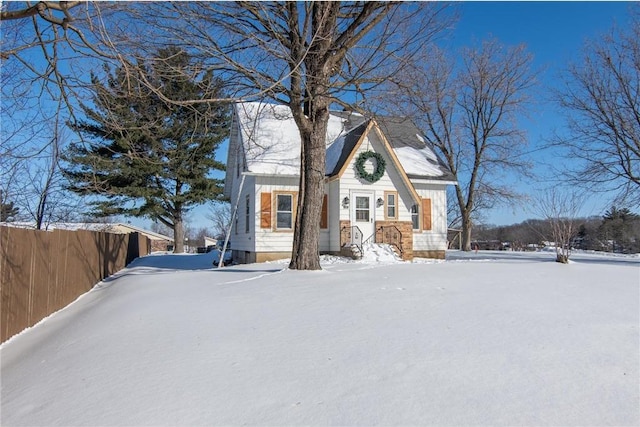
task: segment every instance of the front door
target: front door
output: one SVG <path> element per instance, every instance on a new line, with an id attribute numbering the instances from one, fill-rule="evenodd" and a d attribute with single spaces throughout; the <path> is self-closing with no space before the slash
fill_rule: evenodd
<path id="1" fill-rule="evenodd" d="M 354 192 L 352 195 L 352 201 L 351 222 L 352 226 L 358 226 L 363 235 L 363 241 L 365 241 L 371 237 L 374 233 L 374 215 L 375 211 L 374 206 L 374 198 L 373 193 L 359 192 Z"/>

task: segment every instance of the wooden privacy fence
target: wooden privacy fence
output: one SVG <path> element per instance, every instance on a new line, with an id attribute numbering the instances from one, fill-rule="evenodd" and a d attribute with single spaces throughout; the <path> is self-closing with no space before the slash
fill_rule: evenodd
<path id="1" fill-rule="evenodd" d="M 81 230 L 77 231 L 58 230 L 44 231 L 0 226 L 0 343 L 26 328 L 31 326 L 52 313 L 64 307 L 89 290 L 98 282 L 123 268 L 135 258 L 148 254 L 150 249 L 150 240 L 139 233 L 119 234 Z"/>

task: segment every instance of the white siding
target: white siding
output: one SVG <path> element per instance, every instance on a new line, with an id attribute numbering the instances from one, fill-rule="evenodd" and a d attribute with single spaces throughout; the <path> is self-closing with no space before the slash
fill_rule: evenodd
<path id="1" fill-rule="evenodd" d="M 273 224 L 275 217 L 275 205 L 271 207 L 272 224 L 271 228 L 261 228 L 261 193 L 268 193 L 272 195 L 277 192 L 286 192 L 299 193 L 299 181 L 298 177 L 258 176 L 248 175 L 245 179 L 245 183 L 240 198 L 237 215 L 237 233 L 236 229 L 236 222 L 234 217 L 231 235 L 232 248 L 239 251 L 262 252 L 290 252 L 293 244 L 293 230 L 289 231 L 273 230 Z M 334 250 L 330 248 L 331 228 L 321 230 L 319 243 L 321 251 Z M 249 227 L 249 234 L 245 233 L 245 211 L 246 195 L 250 195 L 250 217 L 252 222 Z M 329 206 L 328 218 L 330 228 L 332 217 L 337 217 L 338 213 L 332 213 L 330 209 L 335 208 L 335 204 L 328 200 Z M 237 196 L 238 188 L 234 188 L 234 195 L 232 201 L 232 208 Z M 239 180 L 234 185 L 239 186 Z"/>
<path id="2" fill-rule="evenodd" d="M 250 224 L 249 233 L 245 232 L 246 217 L 245 216 L 246 196 L 249 195 L 250 205 L 250 217 L 255 217 L 255 202 L 251 203 L 254 199 L 254 189 L 256 185 L 256 181 L 254 176 L 246 176 L 244 184 L 240 194 L 238 193 L 242 178 L 236 179 L 233 185 L 232 196 L 230 201 L 231 203 L 232 214 L 238 200 L 238 207 L 236 217 L 232 218 L 232 226 L 230 235 L 231 249 L 241 251 L 255 251 L 255 241 L 252 236 L 255 229 L 255 224 Z"/>
<path id="3" fill-rule="evenodd" d="M 446 208 L 447 204 L 446 193 L 446 184 L 416 184 L 415 189 L 421 198 L 427 198 L 431 199 L 432 211 L 432 229 L 418 232 L 414 232 L 414 250 L 447 250 L 447 215 Z"/>
<path id="4" fill-rule="evenodd" d="M 340 201 L 345 197 L 351 198 L 350 192 L 354 190 L 366 190 L 374 192 L 374 202 L 380 198 L 384 199 L 384 195 L 385 191 L 396 191 L 398 194 L 398 221 L 411 221 L 411 206 L 415 203 L 409 191 L 403 181 L 400 174 L 392 160 L 375 134 L 371 132 L 361 145 L 346 168 L 340 182 L 340 187 L 338 198 Z M 360 153 L 365 151 L 373 151 L 381 154 L 386 164 L 385 172 L 381 179 L 375 183 L 371 183 L 359 177 L 355 167 L 355 163 Z M 379 221 L 385 219 L 384 205 L 376 207 L 374 220 Z M 350 209 L 340 209 L 340 220 L 349 220 Z"/>
<path id="5" fill-rule="evenodd" d="M 328 195 L 328 225 L 329 229 L 326 250 L 332 251 L 336 252 L 340 250 L 340 229 L 339 224 L 341 213 L 343 210 L 348 212 L 348 209 L 342 209 L 342 198 L 340 198 L 340 182 L 336 180 L 328 183 L 326 187 L 326 191 Z M 321 250 L 325 250 L 323 245 L 321 245 Z"/>
<path id="6" fill-rule="evenodd" d="M 322 229 L 320 230 L 319 241 L 319 251 L 321 252 L 325 252 L 331 250 L 330 247 L 330 234 L 329 229 Z"/>
<path id="7" fill-rule="evenodd" d="M 291 252 L 293 243 L 293 230 L 289 231 L 274 231 L 272 227 L 267 229 L 260 227 L 260 201 L 261 193 L 267 192 L 273 194 L 275 192 L 299 192 L 299 178 L 295 177 L 280 177 L 276 176 L 270 177 L 258 177 L 255 189 L 255 201 L 254 205 L 258 207 L 254 216 L 255 244 L 255 252 Z M 272 224 L 275 220 L 275 207 L 272 205 Z"/>

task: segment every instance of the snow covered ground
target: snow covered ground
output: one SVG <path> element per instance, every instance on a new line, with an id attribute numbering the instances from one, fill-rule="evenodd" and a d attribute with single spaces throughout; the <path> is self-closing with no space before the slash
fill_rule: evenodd
<path id="1" fill-rule="evenodd" d="M 1 345 L 1 426 L 30 425 L 87 426 L 182 425 L 495 425 L 639 425 L 640 301 L 640 257 L 574 254 L 570 265 L 557 264 L 550 253 L 449 252 L 447 261 L 398 262 L 386 251 L 379 248 L 357 263 L 324 256 L 322 272 L 289 271 L 282 262 L 211 269 L 209 254 L 147 256 L 103 282 L 69 306 Z"/>

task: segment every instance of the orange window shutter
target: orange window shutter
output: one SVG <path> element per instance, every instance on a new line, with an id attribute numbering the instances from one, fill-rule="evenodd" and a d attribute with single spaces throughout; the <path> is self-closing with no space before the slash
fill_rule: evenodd
<path id="1" fill-rule="evenodd" d="M 328 199 L 326 193 L 323 198 L 322 209 L 321 207 L 321 212 L 320 229 L 324 229 L 328 228 L 328 208 L 327 203 Z"/>
<path id="2" fill-rule="evenodd" d="M 260 225 L 261 223 L 261 228 L 271 228 L 271 193 L 265 192 L 267 193 L 261 193 L 261 220 Z"/>
<path id="3" fill-rule="evenodd" d="M 422 199 L 422 218 L 423 222 L 422 227 L 423 230 L 432 230 L 432 212 L 431 199 Z"/>

